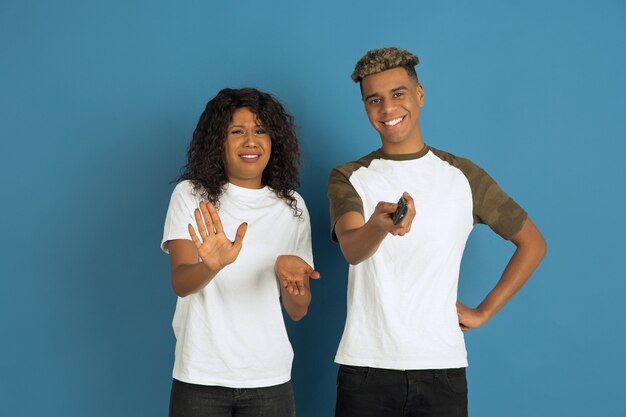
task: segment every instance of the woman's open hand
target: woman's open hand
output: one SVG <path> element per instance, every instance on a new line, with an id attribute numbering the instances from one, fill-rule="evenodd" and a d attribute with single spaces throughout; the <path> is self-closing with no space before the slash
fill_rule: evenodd
<path id="1" fill-rule="evenodd" d="M 231 242 L 224 233 L 221 221 L 215 207 L 210 203 L 200 202 L 199 207 L 194 212 L 197 228 L 200 235 L 199 238 L 191 224 L 188 225 L 189 233 L 198 251 L 199 256 L 206 267 L 212 271 L 219 271 L 227 265 L 233 263 L 241 251 L 243 239 L 247 229 L 247 223 L 242 223 L 238 228 L 236 232 L 235 240 Z"/>

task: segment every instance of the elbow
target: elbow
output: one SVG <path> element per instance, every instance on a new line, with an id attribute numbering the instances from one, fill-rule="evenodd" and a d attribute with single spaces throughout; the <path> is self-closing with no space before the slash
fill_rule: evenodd
<path id="1" fill-rule="evenodd" d="M 539 255 L 540 261 L 543 260 L 547 253 L 547 244 L 544 238 L 542 236 L 539 249 Z"/>
<path id="2" fill-rule="evenodd" d="M 547 245 L 544 239 L 540 236 L 537 240 L 531 243 L 524 245 L 520 245 L 520 248 L 527 253 L 527 256 L 534 261 L 535 265 L 537 265 L 542 262 L 547 252 Z"/>
<path id="3" fill-rule="evenodd" d="M 355 266 L 361 263 L 369 258 L 371 256 L 363 257 L 358 257 L 354 256 L 354 257 L 347 258 L 349 257 L 345 257 L 346 260 L 350 265 Z"/>
<path id="4" fill-rule="evenodd" d="M 188 293 L 174 287 L 173 286 L 173 290 L 176 295 L 181 298 L 183 298 L 190 294 L 188 294 Z"/>
<path id="5" fill-rule="evenodd" d="M 544 237 L 542 235 L 541 240 L 542 257 L 546 255 L 547 251 L 547 243 Z"/>
<path id="6" fill-rule="evenodd" d="M 533 243 L 533 247 L 537 257 L 539 260 L 539 262 L 544 258 L 547 252 L 547 244 L 545 239 L 543 235 L 537 230 L 537 234 L 536 235 Z"/>
<path id="7" fill-rule="evenodd" d="M 354 266 L 359 264 L 360 263 L 365 259 L 346 252 L 344 252 L 344 258 L 349 264 Z"/>
<path id="8" fill-rule="evenodd" d="M 299 321 L 307 315 L 308 311 L 308 305 L 303 305 L 299 306 L 292 306 L 286 310 L 289 316 L 294 322 L 298 322 Z"/>
<path id="9" fill-rule="evenodd" d="M 357 265 L 365 260 L 366 258 L 357 255 L 352 253 L 348 250 L 341 247 L 342 253 L 344 257 L 344 258 L 349 264 L 354 266 Z"/>
<path id="10" fill-rule="evenodd" d="M 547 252 L 547 244 L 545 239 L 541 233 L 529 218 L 518 234 L 512 238 L 513 243 L 520 249 L 527 253 L 531 257 L 535 259 L 539 263 L 544 258 Z"/>
<path id="11" fill-rule="evenodd" d="M 184 298 L 190 294 L 188 293 L 174 291 L 175 294 L 180 298 Z"/>
<path id="12" fill-rule="evenodd" d="M 179 297 L 183 298 L 191 294 L 192 293 L 187 290 L 189 289 L 184 288 L 173 278 L 172 277 L 171 285 L 174 293 Z"/>
<path id="13" fill-rule="evenodd" d="M 307 315 L 308 309 L 306 308 L 302 308 L 304 309 L 298 309 L 298 311 L 290 312 L 289 315 L 291 319 L 295 322 L 297 322 L 299 321 Z"/>

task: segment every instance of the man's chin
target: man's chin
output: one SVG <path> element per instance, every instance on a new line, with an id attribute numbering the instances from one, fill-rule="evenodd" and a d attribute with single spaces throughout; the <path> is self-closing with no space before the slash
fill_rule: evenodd
<path id="1" fill-rule="evenodd" d="M 380 134 L 381 141 L 385 144 L 394 145 L 398 144 L 402 144 L 405 140 L 406 138 L 402 136 L 398 135 L 384 135 Z"/>

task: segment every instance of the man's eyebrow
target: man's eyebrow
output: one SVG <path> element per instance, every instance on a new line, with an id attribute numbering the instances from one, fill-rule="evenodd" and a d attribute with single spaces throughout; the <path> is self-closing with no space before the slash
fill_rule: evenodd
<path id="1" fill-rule="evenodd" d="M 405 90 L 408 88 L 402 85 L 397 87 L 396 87 L 390 90 L 391 94 L 392 93 L 396 92 L 400 90 Z"/>
<path id="2" fill-rule="evenodd" d="M 401 90 L 406 90 L 408 89 L 406 86 L 402 85 L 399 86 L 394 88 L 393 87 L 390 91 L 390 93 L 394 93 Z M 363 98 L 363 102 L 364 101 L 370 100 L 369 99 L 380 95 L 379 93 L 375 92 Z"/>
<path id="3" fill-rule="evenodd" d="M 365 97 L 363 97 L 363 101 L 366 101 L 370 99 L 371 98 L 375 97 L 379 95 L 378 93 L 373 93 Z"/>

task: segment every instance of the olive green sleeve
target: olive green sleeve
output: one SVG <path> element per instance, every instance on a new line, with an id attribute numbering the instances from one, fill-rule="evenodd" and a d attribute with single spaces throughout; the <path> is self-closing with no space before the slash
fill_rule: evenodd
<path id="1" fill-rule="evenodd" d="M 473 218 L 475 224 L 479 223 L 488 225 L 491 229 L 503 238 L 509 240 L 518 233 L 528 216 L 525 210 L 503 191 L 493 178 L 477 165 L 465 158 L 461 158 L 451 154 L 430 148 L 438 157 L 456 167 L 465 175 L 471 188 L 473 203 Z"/>
<path id="2" fill-rule="evenodd" d="M 355 164 L 345 164 L 332 170 L 329 178 L 328 187 L 328 194 L 330 214 L 331 237 L 333 241 L 337 242 L 337 238 L 334 232 L 334 227 L 337 220 L 343 215 L 349 212 L 354 211 L 364 214 L 362 200 L 348 179 L 356 167 Z"/>
<path id="3" fill-rule="evenodd" d="M 503 238 L 509 240 L 520 230 L 527 217 L 526 211 L 520 206 L 500 188 L 498 184 L 484 170 L 476 166 L 476 173 L 470 181 L 473 196 L 474 210 L 474 222 L 488 225 L 493 230 Z"/>

